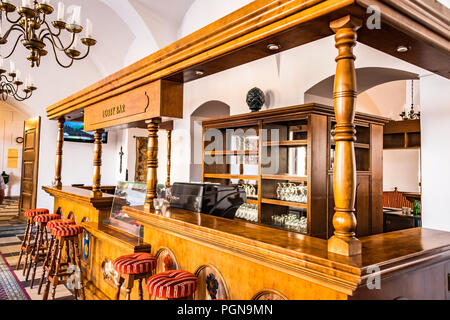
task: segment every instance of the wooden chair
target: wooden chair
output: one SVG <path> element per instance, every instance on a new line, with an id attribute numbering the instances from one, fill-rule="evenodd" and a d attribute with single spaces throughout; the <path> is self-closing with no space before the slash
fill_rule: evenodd
<path id="1" fill-rule="evenodd" d="M 120 293 L 122 285 L 125 283 L 126 293 L 126 299 L 131 300 L 131 292 L 135 281 L 138 281 L 139 298 L 143 301 L 143 294 L 142 281 L 153 275 L 155 273 L 157 261 L 155 257 L 149 253 L 135 253 L 128 255 L 122 256 L 113 261 L 113 266 L 114 270 L 119 273 L 118 280 L 118 286 L 115 298 L 116 300 L 120 300 Z"/>
<path id="2" fill-rule="evenodd" d="M 192 300 L 197 287 L 198 279 L 195 275 L 189 272 L 180 270 L 172 270 L 157 274 L 149 278 L 147 285 L 148 290 L 150 295 L 156 299 L 165 300 Z"/>
<path id="3" fill-rule="evenodd" d="M 52 250 L 50 263 L 46 268 L 47 275 L 46 279 L 47 281 L 43 296 L 43 300 L 47 300 L 51 284 L 53 285 L 52 289 L 52 300 L 55 300 L 56 289 L 58 285 L 67 283 L 71 280 L 75 280 L 74 295 L 76 300 L 80 296 L 82 300 L 85 300 L 85 295 L 79 247 L 79 236 L 83 231 L 83 227 L 76 225 L 62 225 L 54 227 L 51 231 L 51 233 L 54 238 L 54 243 L 51 250 Z M 69 273 L 69 261 L 73 267 L 74 266 L 78 267 L 79 273 L 79 278 L 73 278 L 75 271 Z M 63 262 L 62 255 L 64 248 L 66 248 L 66 258 Z"/>
<path id="4" fill-rule="evenodd" d="M 31 257 L 29 265 L 27 268 L 26 277 L 26 281 L 28 281 L 29 275 L 32 268 L 33 270 L 30 288 L 33 289 L 33 284 L 35 277 L 37 266 L 40 261 L 45 257 L 46 252 L 48 252 L 49 246 L 48 236 L 47 229 L 47 223 L 53 220 L 60 219 L 60 215 L 56 214 L 43 214 L 35 217 L 34 221 L 37 225 L 37 230 L 33 247 L 31 254 Z M 32 266 L 34 262 L 34 267 Z"/>
<path id="5" fill-rule="evenodd" d="M 42 294 L 41 293 L 42 286 L 46 278 L 46 269 L 48 266 L 49 261 L 50 263 L 50 258 L 55 237 L 51 234 L 50 239 L 50 240 L 47 244 L 47 249 L 44 260 L 43 265 L 43 272 L 40 281 L 38 289 L 38 294 Z M 50 233 L 52 229 L 59 226 L 71 225 L 75 225 L 75 220 L 71 219 L 60 219 L 56 220 L 53 220 L 47 223 L 46 228 Z"/>
<path id="6" fill-rule="evenodd" d="M 29 256 L 33 249 L 34 241 L 32 244 L 32 235 L 33 231 L 34 219 L 36 216 L 49 213 L 48 209 L 41 208 L 37 209 L 32 209 L 25 211 L 25 216 L 27 220 L 27 224 L 20 250 L 20 252 L 16 268 L 16 270 L 19 270 L 21 263 L 22 257 L 25 252 L 25 260 L 23 268 L 23 275 L 25 275 L 26 270 L 28 263 Z"/>
<path id="7" fill-rule="evenodd" d="M 397 188 L 394 189 L 396 190 L 387 192 L 383 192 L 384 206 L 384 207 L 389 208 L 398 208 L 400 209 L 406 207 L 413 209 L 414 209 L 414 204 L 405 197 L 403 192 L 399 192 Z"/>

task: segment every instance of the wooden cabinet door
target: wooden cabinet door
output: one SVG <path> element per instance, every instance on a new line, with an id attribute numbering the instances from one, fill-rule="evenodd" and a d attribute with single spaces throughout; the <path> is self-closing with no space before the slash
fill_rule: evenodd
<path id="1" fill-rule="evenodd" d="M 21 191 L 20 195 L 19 214 L 20 217 L 24 217 L 24 213 L 25 211 L 36 207 L 37 194 L 38 178 L 39 156 L 40 130 L 41 120 L 42 118 L 38 117 L 37 118 L 26 120 L 24 126 L 24 136 L 22 160 Z"/>

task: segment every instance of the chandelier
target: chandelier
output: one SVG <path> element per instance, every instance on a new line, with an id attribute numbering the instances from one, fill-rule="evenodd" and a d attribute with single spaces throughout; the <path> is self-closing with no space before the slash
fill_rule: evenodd
<path id="1" fill-rule="evenodd" d="M 47 56 L 46 43 L 50 44 L 56 60 L 59 65 L 65 68 L 71 67 L 74 61 L 83 59 L 87 57 L 90 51 L 90 47 L 96 44 L 97 41 L 92 38 L 92 22 L 87 18 L 85 37 L 81 38 L 81 43 L 87 47 L 85 54 L 81 55 L 81 51 L 77 49 L 78 38 L 78 34 L 84 30 L 80 23 L 81 11 L 81 7 L 74 7 L 72 15 L 66 23 L 65 18 L 65 5 L 61 2 L 58 3 L 58 8 L 57 19 L 51 22 L 53 29 L 49 24 L 49 16 L 53 13 L 54 9 L 50 4 L 50 0 L 22 0 L 22 6 L 17 7 L 8 0 L 1 0 L 0 7 L 0 26 L 4 17 L 11 25 L 7 31 L 3 33 L 0 27 L 0 45 L 5 45 L 10 37 L 13 33 L 18 34 L 13 49 L 5 58 L 11 57 L 20 41 L 24 47 L 30 51 L 30 55 L 26 58 L 30 61 L 31 67 L 39 67 L 42 56 Z M 64 30 L 68 31 L 71 40 L 64 46 L 62 38 Z M 64 64 L 58 56 L 58 52 L 69 58 L 69 62 Z M 17 12 L 17 18 L 12 18 L 11 16 L 13 12 Z"/>
<path id="2" fill-rule="evenodd" d="M 402 119 L 403 120 L 413 120 L 420 119 L 421 114 L 420 111 L 417 113 L 415 112 L 414 107 L 414 80 L 411 80 L 411 108 L 408 114 L 406 111 L 403 111 L 400 115 L 400 116 Z"/>
<path id="3" fill-rule="evenodd" d="M 14 63 L 11 60 L 10 65 L 10 72 L 8 73 L 3 67 L 4 62 L 3 58 L 0 58 L 0 96 L 3 101 L 7 100 L 10 95 L 19 101 L 23 101 L 31 97 L 34 91 L 37 89 L 34 85 L 30 75 L 29 74 L 25 81 L 25 85 L 23 89 L 21 87 L 24 83 L 20 80 L 21 74 L 19 70 L 16 71 Z"/>

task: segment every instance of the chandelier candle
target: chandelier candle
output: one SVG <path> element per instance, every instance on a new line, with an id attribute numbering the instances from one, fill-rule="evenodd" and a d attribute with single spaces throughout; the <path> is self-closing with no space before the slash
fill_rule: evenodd
<path id="1" fill-rule="evenodd" d="M 65 12 L 65 6 L 63 2 L 59 2 L 58 4 L 58 8 L 57 19 L 59 21 L 66 21 L 64 20 Z"/>
<path id="2" fill-rule="evenodd" d="M 86 38 L 92 38 L 93 25 L 91 21 L 88 18 L 86 21 Z"/>
<path id="3" fill-rule="evenodd" d="M 15 64 L 13 61 L 10 61 L 10 72 L 11 74 L 15 74 L 16 71 Z"/>

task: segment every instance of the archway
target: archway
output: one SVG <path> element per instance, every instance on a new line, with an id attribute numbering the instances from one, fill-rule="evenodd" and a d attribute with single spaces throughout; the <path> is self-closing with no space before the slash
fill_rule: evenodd
<path id="1" fill-rule="evenodd" d="M 360 68 L 356 69 L 358 96 L 371 89 L 380 85 L 396 81 L 405 80 L 419 80 L 419 75 L 417 74 L 397 69 L 374 67 L 369 67 L 365 68 Z M 335 77 L 333 75 L 317 83 L 305 92 L 305 103 L 317 102 L 329 105 L 333 105 L 333 90 Z"/>
<path id="2" fill-rule="evenodd" d="M 202 165 L 202 147 L 203 131 L 201 122 L 207 119 L 230 116 L 230 106 L 225 103 L 220 101 L 212 100 L 201 105 L 191 114 L 190 118 L 191 152 L 190 181 L 195 182 L 201 181 Z"/>
<path id="3" fill-rule="evenodd" d="M 417 104 L 420 100 L 420 79 L 418 74 L 390 68 L 360 68 L 356 70 L 358 94 L 356 111 L 388 118 L 394 121 L 389 125 L 396 125 L 400 127 L 405 124 L 401 119 L 400 114 L 403 110 L 408 112 L 413 103 L 416 112 L 421 111 Z M 422 178 L 421 167 L 421 148 L 409 147 L 405 144 L 403 148 L 386 145 L 383 148 L 383 187 L 385 203 L 384 207 L 392 207 L 402 209 L 406 204 L 398 208 L 399 204 L 392 205 L 391 198 L 400 199 L 407 199 L 404 195 L 421 193 L 421 182 Z M 316 84 L 305 92 L 305 103 L 316 102 L 333 106 L 333 96 L 334 76 L 330 76 Z M 416 124 L 420 129 L 420 123 L 416 120 Z M 413 202 L 405 202 L 412 206 Z M 392 192 L 397 189 L 400 193 Z M 410 121 L 408 125 L 413 125 Z M 412 82 L 414 90 L 412 90 Z"/>

